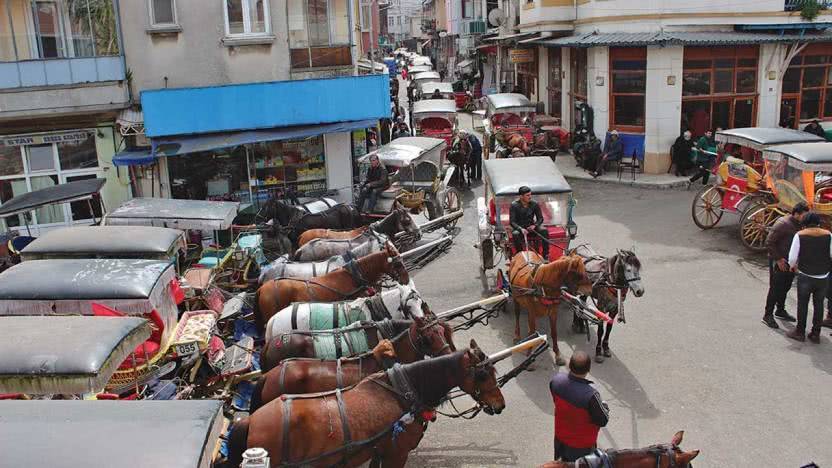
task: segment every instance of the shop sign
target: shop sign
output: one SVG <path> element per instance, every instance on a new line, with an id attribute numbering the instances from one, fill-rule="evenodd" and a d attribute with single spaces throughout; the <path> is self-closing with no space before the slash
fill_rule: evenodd
<path id="1" fill-rule="evenodd" d="M 43 134 L 27 135 L 20 135 L 0 137 L 0 146 L 12 146 L 35 145 L 55 143 L 76 142 L 86 140 L 94 132 L 87 130 L 79 131 Z"/>
<path id="2" fill-rule="evenodd" d="M 514 64 L 523 63 L 530 63 L 534 62 L 534 49 L 509 49 L 509 59 L 510 63 Z"/>

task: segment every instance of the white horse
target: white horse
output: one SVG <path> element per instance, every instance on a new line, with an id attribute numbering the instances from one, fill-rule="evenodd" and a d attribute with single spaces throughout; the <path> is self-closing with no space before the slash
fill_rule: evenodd
<path id="1" fill-rule="evenodd" d="M 322 303 L 295 303 L 281 310 L 270 319 L 266 326 L 266 342 L 270 342 L 275 337 L 295 331 L 323 330 L 341 328 L 356 322 L 369 321 L 380 321 L 385 319 L 406 320 L 416 317 L 424 317 L 427 307 L 413 284 L 399 285 L 370 297 L 364 297 L 349 301 Z"/>
<path id="2" fill-rule="evenodd" d="M 377 233 L 371 230 L 367 231 L 351 239 L 325 239 L 321 238 L 312 240 L 298 249 L 295 254 L 294 259 L 297 261 L 304 261 L 308 262 L 325 260 L 337 255 L 342 255 L 365 243 L 370 243 L 370 252 L 376 252 L 384 249 L 388 240 L 386 236 Z"/>
<path id="3" fill-rule="evenodd" d="M 262 285 L 270 280 L 284 278 L 309 279 L 325 275 L 346 265 L 350 260 L 357 259 L 376 252 L 383 250 L 383 246 L 379 247 L 376 243 L 367 241 L 354 247 L 346 253 L 330 257 L 322 261 L 291 261 L 288 255 L 282 255 L 266 266 L 262 268 L 258 283 Z"/>

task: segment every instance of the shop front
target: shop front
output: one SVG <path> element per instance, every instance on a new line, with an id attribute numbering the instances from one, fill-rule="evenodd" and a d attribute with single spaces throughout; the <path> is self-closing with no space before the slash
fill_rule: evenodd
<path id="1" fill-rule="evenodd" d="M 142 94 L 146 132 L 152 143 L 151 156 L 160 162 L 161 195 L 174 198 L 240 201 L 242 205 L 258 205 L 269 198 L 291 193 L 301 197 L 326 195 L 344 201 L 351 201 L 355 156 L 367 153 L 363 137 L 365 129 L 376 126 L 379 118 L 389 118 L 387 74 L 321 80 L 302 80 L 209 88 L 149 91 Z M 194 96 L 200 96 L 200 109 L 192 109 L 193 115 L 205 115 L 205 118 L 183 123 L 172 115 L 178 113 L 176 103 L 195 103 Z"/>
<path id="2" fill-rule="evenodd" d="M 832 120 L 832 62 L 832 44 L 826 43 L 808 45 L 791 60 L 783 77 L 782 86 L 782 96 L 780 112 L 780 125 L 784 127 L 798 128 L 813 120 Z"/>

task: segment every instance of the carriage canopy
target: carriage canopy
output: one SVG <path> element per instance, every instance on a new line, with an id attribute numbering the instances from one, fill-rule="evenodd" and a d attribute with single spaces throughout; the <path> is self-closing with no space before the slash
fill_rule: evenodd
<path id="1" fill-rule="evenodd" d="M 101 391 L 117 369 L 137 346 L 144 342 L 151 334 L 150 323 L 145 319 L 130 317 L 123 318 L 68 316 L 51 317 L 33 316 L 8 316 L 0 318 L 0 376 L 0 393 L 23 393 L 36 395 L 51 394 L 77 394 Z"/>
<path id="2" fill-rule="evenodd" d="M 526 157 L 522 158 L 492 159 L 484 161 L 484 167 L 487 179 L 495 196 L 517 196 L 520 186 L 529 186 L 534 194 L 570 193 L 572 189 L 550 157 Z"/>
<path id="3" fill-rule="evenodd" d="M 416 56 L 411 59 L 411 61 L 412 65 L 417 66 L 421 65 L 432 66 L 432 62 L 430 58 L 429 57 L 421 56 Z"/>
<path id="4" fill-rule="evenodd" d="M 440 162 L 441 153 L 447 145 L 443 139 L 424 137 L 401 137 L 387 144 L 361 158 L 360 162 L 365 162 L 369 160 L 370 155 L 378 155 L 380 162 L 386 166 L 402 167 L 417 163 L 424 161 L 430 161 L 439 166 Z"/>
<path id="5" fill-rule="evenodd" d="M 455 101 L 451 100 L 428 99 L 424 99 L 413 103 L 413 111 L 414 117 L 419 117 L 440 116 L 446 118 L 450 118 L 456 115 L 457 111 Z"/>
<path id="6" fill-rule="evenodd" d="M 179 251 L 185 250 L 186 246 L 183 232 L 175 229 L 145 226 L 77 226 L 50 231 L 29 244 L 21 253 L 22 261 L 45 259 L 94 258 L 143 259 L 154 260 L 168 260 L 175 257 Z"/>
<path id="7" fill-rule="evenodd" d="M 239 202 L 227 202 L 192 200 L 156 198 L 135 198 L 126 202 L 104 217 L 103 225 L 132 225 L 167 227 L 176 229 L 223 230 L 229 229 L 239 209 Z"/>
<path id="8" fill-rule="evenodd" d="M 434 91 L 438 89 L 442 94 L 453 94 L 454 92 L 452 84 L 447 82 L 432 81 L 430 82 L 426 82 L 421 84 L 420 90 L 423 96 L 427 96 L 431 95 Z"/>
<path id="9" fill-rule="evenodd" d="M 4 202 L 0 210 L 0 217 L 6 217 L 29 211 L 42 206 L 88 199 L 99 192 L 105 183 L 107 179 L 95 178 L 66 183 L 22 194 Z"/>
<path id="10" fill-rule="evenodd" d="M 222 402 L 216 400 L 122 401 L 41 400 L 37 401 L 8 401 L 3 404 L 3 424 L 0 428 L 0 451 L 6 466 L 49 466 L 54 468 L 119 466 L 125 468 L 163 467 L 170 468 L 209 468 L 223 425 Z"/>
<path id="11" fill-rule="evenodd" d="M 432 67 L 428 65 L 419 65 L 417 66 L 413 66 L 408 69 L 410 76 L 414 78 L 415 80 L 415 75 L 418 74 L 422 73 L 431 72 L 432 71 Z M 437 80 L 439 79 L 438 76 L 438 72 L 437 75 Z"/>
<path id="12" fill-rule="evenodd" d="M 715 140 L 720 143 L 729 144 L 735 144 L 760 151 L 769 146 L 790 143 L 822 142 L 826 140 L 814 134 L 793 129 L 783 128 L 749 127 L 723 130 L 716 133 Z"/>
<path id="13" fill-rule="evenodd" d="M 440 82 L 441 80 L 440 73 L 433 71 L 426 70 L 428 71 L 413 72 L 416 73 L 412 75 L 412 80 L 416 85 L 420 85 L 424 82 Z"/>
<path id="14" fill-rule="evenodd" d="M 532 113 L 536 111 L 536 106 L 529 101 L 524 95 L 515 93 L 500 93 L 498 94 L 492 94 L 487 96 L 487 107 L 488 115 L 492 115 L 502 113 L 514 112 L 518 113 L 523 112 L 530 112 Z"/>
<path id="15" fill-rule="evenodd" d="M 832 143 L 797 143 L 793 144 L 778 145 L 767 148 L 763 153 L 764 158 L 775 161 L 781 161 L 784 157 L 788 159 L 789 166 L 802 170 L 811 171 L 832 171 Z"/>

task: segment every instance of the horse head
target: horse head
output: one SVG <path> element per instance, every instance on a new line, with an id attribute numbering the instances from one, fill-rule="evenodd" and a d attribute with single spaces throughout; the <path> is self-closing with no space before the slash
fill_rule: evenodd
<path id="1" fill-rule="evenodd" d="M 415 345 L 414 347 L 419 354 L 434 357 L 449 354 L 455 351 L 455 347 L 451 335 L 450 339 L 443 322 L 433 319 L 421 317 L 415 317 L 409 332 L 411 341 Z"/>
<path id="2" fill-rule="evenodd" d="M 492 361 L 481 351 L 476 342 L 472 339 L 462 361 L 465 377 L 459 387 L 481 405 L 487 414 L 500 414 L 505 407 L 505 401 L 498 384 L 496 370 Z"/>
<path id="3" fill-rule="evenodd" d="M 418 291 L 410 284 L 398 285 L 399 299 L 400 302 L 399 307 L 403 314 L 407 318 L 424 317 L 432 314 L 426 304 L 421 297 Z"/>
<path id="4" fill-rule="evenodd" d="M 593 285 L 588 275 L 583 258 L 577 255 L 573 254 L 563 258 L 567 264 L 564 279 L 564 284 L 570 291 L 574 291 L 581 295 L 591 295 Z"/>
<path id="5" fill-rule="evenodd" d="M 270 219 L 274 219 L 280 226 L 289 226 L 302 211 L 296 207 L 286 203 L 283 201 L 276 198 L 271 198 L 264 206 L 264 210 L 268 205 L 269 209 L 265 212 L 270 215 Z"/>
<path id="6" fill-rule="evenodd" d="M 382 363 L 386 360 L 396 360 L 396 354 L 395 349 L 393 344 L 390 340 L 382 339 L 371 352 L 374 358 L 377 362 Z"/>
<path id="7" fill-rule="evenodd" d="M 385 251 L 387 260 L 384 272 L 388 275 L 396 279 L 400 284 L 405 285 L 410 283 L 410 277 L 403 260 L 397 248 L 392 243 L 386 242 Z"/>
<path id="8" fill-rule="evenodd" d="M 404 233 L 416 235 L 417 237 L 420 235 L 420 231 L 419 227 L 408 211 L 408 209 L 400 205 L 396 201 L 397 205 L 395 211 L 397 224 L 396 228 L 398 233 L 404 232 Z"/>
<path id="9" fill-rule="evenodd" d="M 613 260 L 613 276 L 612 280 L 615 284 L 625 286 L 631 290 L 636 297 L 641 297 L 645 292 L 640 273 L 641 267 L 641 262 L 633 251 L 627 250 L 617 250 L 617 253 Z"/>
<path id="10" fill-rule="evenodd" d="M 679 446 L 682 442 L 684 431 L 678 431 L 673 437 L 670 443 L 655 445 L 643 449 L 630 451 L 627 458 L 632 457 L 636 463 L 639 458 L 649 462 L 649 466 L 653 466 L 661 468 L 690 468 L 692 460 L 699 454 L 699 450 L 695 450 L 688 452 L 681 450 Z"/>

